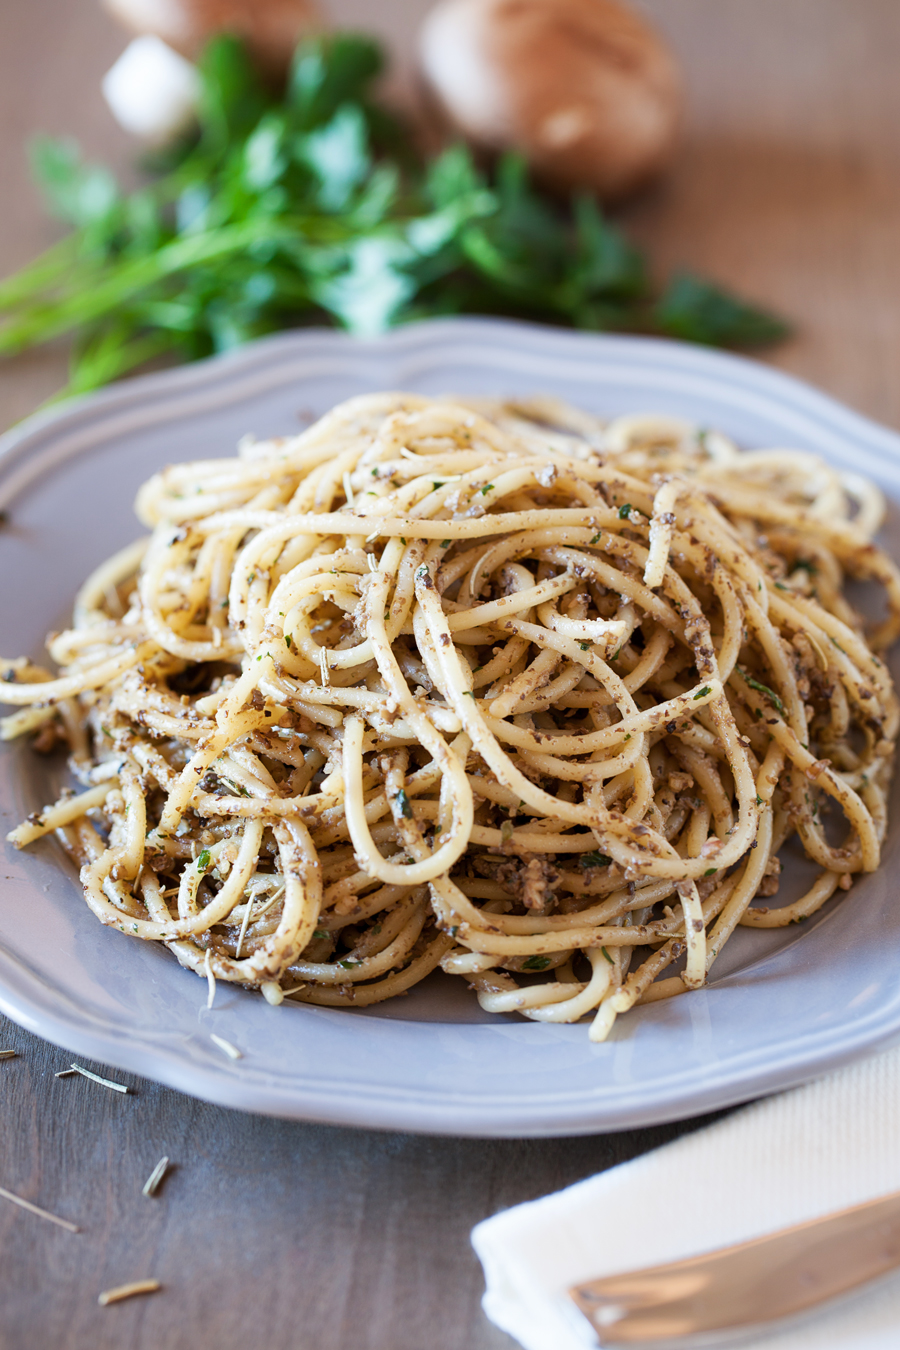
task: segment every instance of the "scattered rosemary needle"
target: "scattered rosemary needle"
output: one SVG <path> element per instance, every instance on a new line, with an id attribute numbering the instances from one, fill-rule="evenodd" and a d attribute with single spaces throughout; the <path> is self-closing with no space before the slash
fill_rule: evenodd
<path id="1" fill-rule="evenodd" d="M 129 1283 L 100 1293 L 98 1297 L 98 1303 L 103 1306 L 118 1302 L 136 1295 L 155 1292 L 161 1289 L 161 1282 L 155 1279 L 147 1279 Z"/>
<path id="2" fill-rule="evenodd" d="M 85 1077 L 97 1083 L 122 1094 L 128 1094 L 130 1090 L 127 1085 L 121 1084 L 105 1078 L 92 1072 L 77 1064 L 73 1063 L 70 1071 Z"/>
<path id="3" fill-rule="evenodd" d="M 235 960 L 239 960 L 241 955 L 241 950 L 256 898 L 252 896 L 247 902 L 235 952 Z"/>
<path id="4" fill-rule="evenodd" d="M 0 1050 L 0 1060 L 6 1060 L 17 1056 L 17 1051 L 10 1049 Z"/>
<path id="5" fill-rule="evenodd" d="M 0 1196 L 41 1218 L 51 1222 L 75 1234 L 81 1231 L 78 1226 L 53 1214 L 5 1189 L 0 1186 Z"/>
<path id="6" fill-rule="evenodd" d="M 216 991 L 216 980 L 211 965 L 211 950 L 208 948 L 205 955 L 204 964 L 204 969 L 208 983 L 207 1011 L 213 1008 Z"/>
<path id="7" fill-rule="evenodd" d="M 225 1039 L 213 1033 L 210 1033 L 210 1039 L 227 1055 L 233 1060 L 237 1060 L 243 1057 L 242 1052 L 234 1045 Z"/>
<path id="8" fill-rule="evenodd" d="M 149 1197 L 154 1196 L 169 1166 L 169 1160 L 168 1156 L 164 1156 L 158 1162 L 147 1179 L 142 1189 L 142 1195 Z"/>

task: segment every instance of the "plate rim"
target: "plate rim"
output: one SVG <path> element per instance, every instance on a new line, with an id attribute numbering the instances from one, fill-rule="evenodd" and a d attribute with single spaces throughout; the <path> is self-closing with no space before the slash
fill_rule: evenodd
<path id="1" fill-rule="evenodd" d="M 490 340 L 495 356 L 503 357 L 502 341 L 519 348 L 517 360 L 536 343 L 571 365 L 572 357 L 636 364 L 645 380 L 651 368 L 740 388 L 758 405 L 761 392 L 780 409 L 828 425 L 839 442 L 863 440 L 861 467 L 890 470 L 900 486 L 900 435 L 792 375 L 735 355 L 656 338 L 579 333 L 491 318 L 435 319 L 407 325 L 375 339 L 359 340 L 334 330 L 305 329 L 269 337 L 203 362 L 145 375 L 38 412 L 0 437 L 0 509 L 56 462 L 76 458 L 81 451 L 121 432 L 124 424 L 176 423 L 185 405 L 220 404 L 218 385 L 228 382 L 232 401 L 238 403 L 250 388 L 282 385 L 291 366 L 301 362 L 308 377 L 312 352 L 331 369 L 390 355 L 435 366 L 435 344 Z M 569 1108 L 563 1122 L 551 1101 L 546 1110 L 494 1107 L 487 1121 L 479 1109 L 457 1101 L 450 1121 L 445 1101 L 411 1100 L 395 1089 L 381 1089 L 380 1100 L 334 1101 L 334 1092 L 305 1081 L 303 1110 L 298 1110 L 297 1093 L 279 1087 L 244 1060 L 241 1066 L 181 1056 L 167 1047 L 92 1025 L 98 1018 L 50 1007 L 35 989 L 40 978 L 0 943 L 0 1009 L 15 1022 L 74 1051 L 225 1106 L 300 1119 L 368 1127 L 483 1136 L 560 1136 L 659 1123 L 729 1106 L 753 1096 L 787 1087 L 837 1067 L 865 1051 L 874 1051 L 900 1035 L 900 990 L 891 1003 L 855 1020 L 836 1043 L 802 1046 L 773 1066 L 740 1064 L 761 1051 L 747 1051 L 710 1085 L 686 1085 L 660 1102 L 623 1101 L 617 1109 L 600 1110 L 602 1103 L 585 1100 L 580 1110 Z M 646 1083 L 640 1083 L 635 1096 L 653 1096 Z"/>

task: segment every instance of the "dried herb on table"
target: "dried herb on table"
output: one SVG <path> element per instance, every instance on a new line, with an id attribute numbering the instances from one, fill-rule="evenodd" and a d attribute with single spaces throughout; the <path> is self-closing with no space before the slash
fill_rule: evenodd
<path id="1" fill-rule="evenodd" d="M 34 147 L 33 168 L 55 214 L 73 227 L 72 234 L 0 285 L 0 353 L 15 353 L 68 333 L 76 338 L 67 393 L 89 391 L 160 355 L 193 360 L 284 328 L 331 322 L 365 336 L 414 318 L 464 313 L 509 315 L 578 327 L 666 333 L 710 344 L 751 345 L 773 341 L 787 331 L 781 321 L 692 276 L 677 276 L 660 296 L 653 291 L 642 257 L 606 219 L 593 199 L 582 195 L 566 206 L 534 188 L 522 159 L 506 154 L 489 173 L 478 168 L 466 148 L 454 146 L 429 163 L 419 159 L 410 133 L 373 101 L 370 89 L 383 64 L 379 48 L 367 38 L 342 34 L 309 40 L 298 48 L 286 88 L 280 96 L 262 86 L 239 42 L 216 38 L 201 58 L 202 97 L 199 132 L 156 158 L 149 183 L 126 195 L 106 168 L 85 164 L 71 141 L 41 140 Z"/>

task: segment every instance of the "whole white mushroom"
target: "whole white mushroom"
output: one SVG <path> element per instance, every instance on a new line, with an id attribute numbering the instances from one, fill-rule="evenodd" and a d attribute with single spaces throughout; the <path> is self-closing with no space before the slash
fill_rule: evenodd
<path id="1" fill-rule="evenodd" d="M 678 66 L 664 42 L 643 18 L 616 0 L 442 0 L 425 20 L 420 39 L 421 72 L 447 123 L 477 147 L 490 151 L 521 150 L 541 180 L 562 191 L 583 187 L 609 199 L 629 192 L 664 167 L 675 148 L 682 110 L 682 87 Z"/>
<path id="2" fill-rule="evenodd" d="M 155 35 L 144 35 L 132 41 L 102 80 L 102 91 L 112 113 L 125 130 L 153 145 L 162 145 L 190 127 L 195 117 L 200 95 L 200 82 L 196 67 Z"/>

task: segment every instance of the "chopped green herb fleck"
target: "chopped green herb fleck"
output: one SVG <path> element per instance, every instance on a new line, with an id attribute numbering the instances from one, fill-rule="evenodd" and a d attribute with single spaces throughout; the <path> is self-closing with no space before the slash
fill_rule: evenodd
<path id="1" fill-rule="evenodd" d="M 699 699 L 708 695 L 711 691 L 711 686 L 706 685 L 697 692 L 693 697 L 693 701 L 697 701 Z"/>
<path id="2" fill-rule="evenodd" d="M 592 545 L 596 544 L 601 540 L 602 536 L 602 532 L 596 533 L 590 541 L 591 546 Z"/>
<path id="3" fill-rule="evenodd" d="M 536 955 L 527 958 L 523 963 L 522 969 L 529 971 L 541 971 L 546 969 L 551 963 L 549 957 Z"/>
<path id="4" fill-rule="evenodd" d="M 582 855 L 580 861 L 580 866 L 584 869 L 606 866 L 610 864 L 612 860 L 609 856 L 603 854 L 598 851 L 594 851 Z"/>
<path id="5" fill-rule="evenodd" d="M 330 935 L 327 930 L 319 929 L 315 929 L 313 935 L 314 938 L 319 939 L 324 939 L 329 937 Z"/>
<path id="6" fill-rule="evenodd" d="M 708 869 L 704 873 L 704 877 L 708 877 L 714 875 L 718 870 L 717 868 L 713 867 Z"/>
<path id="7" fill-rule="evenodd" d="M 291 634 L 286 633 L 284 636 L 285 645 L 287 646 L 289 650 L 292 650 L 293 640 Z"/>
<path id="8" fill-rule="evenodd" d="M 440 543 L 441 548 L 446 548 L 450 546 L 451 540 L 449 539 L 445 539 Z"/>
<path id="9" fill-rule="evenodd" d="M 349 970 L 355 968 L 362 963 L 350 960 L 342 960 L 337 963 L 343 968 Z"/>
<path id="10" fill-rule="evenodd" d="M 401 815 L 407 819 L 412 819 L 414 814 L 405 789 L 400 789 L 395 796 L 395 801 L 397 802 Z"/>
<path id="11" fill-rule="evenodd" d="M 487 495 L 490 491 L 494 490 L 494 484 L 489 482 L 486 486 L 481 489 L 481 495 Z"/>
<path id="12" fill-rule="evenodd" d="M 619 508 L 618 513 L 619 518 L 624 520 L 629 518 L 633 508 L 629 502 Z"/>
<path id="13" fill-rule="evenodd" d="M 197 870 L 205 872 L 209 868 L 211 860 L 211 856 L 208 849 L 204 849 L 199 855 L 197 859 Z"/>
<path id="14" fill-rule="evenodd" d="M 776 708 L 783 716 L 785 712 L 784 704 L 778 695 L 770 688 L 757 680 L 738 667 L 735 667 L 740 675 L 751 688 L 767 696 L 772 702 Z"/>
<path id="15" fill-rule="evenodd" d="M 579 646 L 582 651 L 588 651 L 590 648 L 590 643 L 586 641 L 582 642 L 579 642 Z"/>
<path id="16" fill-rule="evenodd" d="M 605 946 L 601 947 L 601 951 L 606 960 L 611 964 L 614 964 L 614 958 L 610 955 Z"/>

